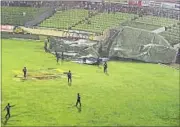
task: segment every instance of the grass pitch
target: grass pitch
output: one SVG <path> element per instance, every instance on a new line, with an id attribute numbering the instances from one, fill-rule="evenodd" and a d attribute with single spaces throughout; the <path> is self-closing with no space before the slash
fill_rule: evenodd
<path id="1" fill-rule="evenodd" d="M 179 71 L 171 68 L 153 64 L 118 62 L 108 62 L 109 71 L 109 75 L 105 75 L 102 70 L 95 66 L 82 65 L 69 62 L 65 62 L 62 64 L 56 64 L 55 57 L 50 54 L 44 53 L 43 48 L 43 43 L 39 42 L 22 40 L 2 40 L 2 110 L 6 106 L 8 102 L 13 105 L 11 112 L 12 117 L 7 121 L 6 126 L 41 126 L 56 125 L 60 126 L 71 125 L 91 125 L 98 126 L 107 125 L 138 126 L 142 125 L 163 126 L 167 125 L 168 126 L 178 125 L 180 120 L 179 113 Z M 60 78 L 45 80 L 32 80 L 18 81 L 14 79 L 15 72 L 19 73 L 25 65 L 28 70 L 34 73 L 40 70 L 46 70 L 49 68 L 54 68 L 61 71 L 60 73 L 65 71 L 71 70 L 73 75 L 73 82 L 71 86 L 67 85 L 67 78 Z M 79 91 L 82 100 L 82 106 L 81 110 L 75 107 L 76 95 Z M 4 122 L 5 110 L 2 114 L 2 126 Z"/>

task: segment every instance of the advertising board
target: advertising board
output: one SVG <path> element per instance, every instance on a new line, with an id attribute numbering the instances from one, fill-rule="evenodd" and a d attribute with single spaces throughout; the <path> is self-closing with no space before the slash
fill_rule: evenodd
<path id="1" fill-rule="evenodd" d="M 14 26 L 10 25 L 2 25 L 0 26 L 1 28 L 1 32 L 13 32 Z"/>

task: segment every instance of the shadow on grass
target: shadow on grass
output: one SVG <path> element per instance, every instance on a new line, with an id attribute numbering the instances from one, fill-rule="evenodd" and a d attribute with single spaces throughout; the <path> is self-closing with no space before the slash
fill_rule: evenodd
<path id="1" fill-rule="evenodd" d="M 64 61 L 65 60 L 61 60 L 61 65 L 63 65 Z"/>
<path id="2" fill-rule="evenodd" d="M 109 76 L 109 73 L 104 73 L 108 76 Z"/>
<path id="3" fill-rule="evenodd" d="M 26 78 L 22 78 L 21 81 L 24 82 L 28 79 Z"/>
<path id="4" fill-rule="evenodd" d="M 6 120 L 4 122 L 2 119 L 2 124 L 5 125 L 6 125 L 8 121 L 10 118 L 9 117 L 4 119 Z"/>
<path id="5" fill-rule="evenodd" d="M 76 106 L 77 109 L 80 114 L 82 110 L 81 106 L 79 107 Z"/>
<path id="6" fill-rule="evenodd" d="M 73 83 L 68 83 L 68 86 L 71 86 L 72 84 Z"/>
<path id="7" fill-rule="evenodd" d="M 16 114 L 11 116 L 11 117 L 5 118 L 4 122 L 3 119 L 1 119 L 2 123 L 4 126 L 7 125 L 7 124 L 9 120 L 12 122 L 16 122 L 21 120 L 11 120 L 9 119 L 11 118 L 15 118 L 13 117 L 17 118 L 15 117 L 20 116 L 23 114 L 26 114 L 28 112 L 24 112 L 22 113 Z"/>
<path id="8" fill-rule="evenodd" d="M 10 119 L 11 117 L 9 118 L 10 117 L 6 118 L 5 117 L 5 121 L 2 121 L 2 123 L 5 127 L 7 124 L 7 122 L 9 126 L 10 124 L 8 123 L 9 119 L 11 121 L 9 122 L 16 122 L 21 120 L 11 120 Z"/>

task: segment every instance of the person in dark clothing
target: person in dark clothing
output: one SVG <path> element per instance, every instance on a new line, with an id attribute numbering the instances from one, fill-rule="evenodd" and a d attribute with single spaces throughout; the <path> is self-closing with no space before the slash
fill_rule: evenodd
<path id="1" fill-rule="evenodd" d="M 10 106 L 9 102 L 8 104 L 5 108 L 4 110 L 8 111 L 7 112 L 7 113 L 5 117 L 6 119 L 10 118 L 11 114 L 10 113 L 10 108 L 15 106 L 16 105 Z"/>
<path id="2" fill-rule="evenodd" d="M 165 31 L 169 30 L 168 29 L 168 27 L 165 27 Z"/>
<path id="3" fill-rule="evenodd" d="M 83 63 L 86 63 L 86 58 L 83 58 Z"/>
<path id="4" fill-rule="evenodd" d="M 68 79 L 68 83 L 71 83 L 72 81 L 72 75 L 70 69 L 68 73 L 67 72 Z"/>
<path id="5" fill-rule="evenodd" d="M 78 104 L 79 104 L 81 108 L 81 98 L 79 92 L 77 95 L 77 99 L 76 106 L 76 108 Z"/>
<path id="6" fill-rule="evenodd" d="M 108 15 L 110 13 L 110 9 L 108 9 Z"/>
<path id="7" fill-rule="evenodd" d="M 55 53 L 57 64 L 59 61 L 59 56 L 56 50 Z"/>
<path id="8" fill-rule="evenodd" d="M 176 62 L 174 63 L 180 64 L 180 49 L 179 47 L 178 52 L 176 58 Z"/>
<path id="9" fill-rule="evenodd" d="M 44 46 L 44 51 L 47 52 L 47 48 L 48 47 Z"/>
<path id="10" fill-rule="evenodd" d="M 61 57 L 62 62 L 64 59 L 64 52 L 62 52 Z"/>
<path id="11" fill-rule="evenodd" d="M 44 49 L 46 53 L 48 51 L 47 46 L 47 41 L 45 41 L 44 44 Z"/>
<path id="12" fill-rule="evenodd" d="M 105 61 L 104 66 L 104 73 L 107 73 L 107 67 L 108 69 L 107 64 Z"/>
<path id="13" fill-rule="evenodd" d="M 27 70 L 25 66 L 23 70 L 24 76 L 25 79 L 27 75 Z"/>

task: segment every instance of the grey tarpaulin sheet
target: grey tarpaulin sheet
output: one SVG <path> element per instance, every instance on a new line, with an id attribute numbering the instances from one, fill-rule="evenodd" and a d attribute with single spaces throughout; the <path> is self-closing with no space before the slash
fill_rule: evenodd
<path id="1" fill-rule="evenodd" d="M 176 56 L 177 52 L 177 50 L 170 45 L 167 40 L 166 40 L 161 36 L 155 33 L 148 31 L 140 29 L 128 27 L 121 27 L 114 32 L 114 36 L 108 37 L 105 41 L 101 42 L 97 42 L 86 40 L 69 41 L 58 38 L 52 38 L 50 39 L 50 43 L 49 50 L 52 52 L 56 51 L 59 52 L 76 53 L 70 58 L 75 59 L 79 58 L 83 56 L 89 56 L 89 55 L 95 58 L 99 57 L 118 58 L 130 59 L 147 62 L 158 63 L 172 63 L 174 60 Z"/>
<path id="2" fill-rule="evenodd" d="M 128 27 L 124 27 L 118 34 L 112 41 L 112 44 L 109 51 L 109 57 L 115 57 L 126 58 L 143 61 L 145 62 L 160 63 L 171 63 L 174 59 L 176 55 L 177 50 L 176 50 L 162 37 L 154 33 L 144 30 L 133 28 Z"/>

